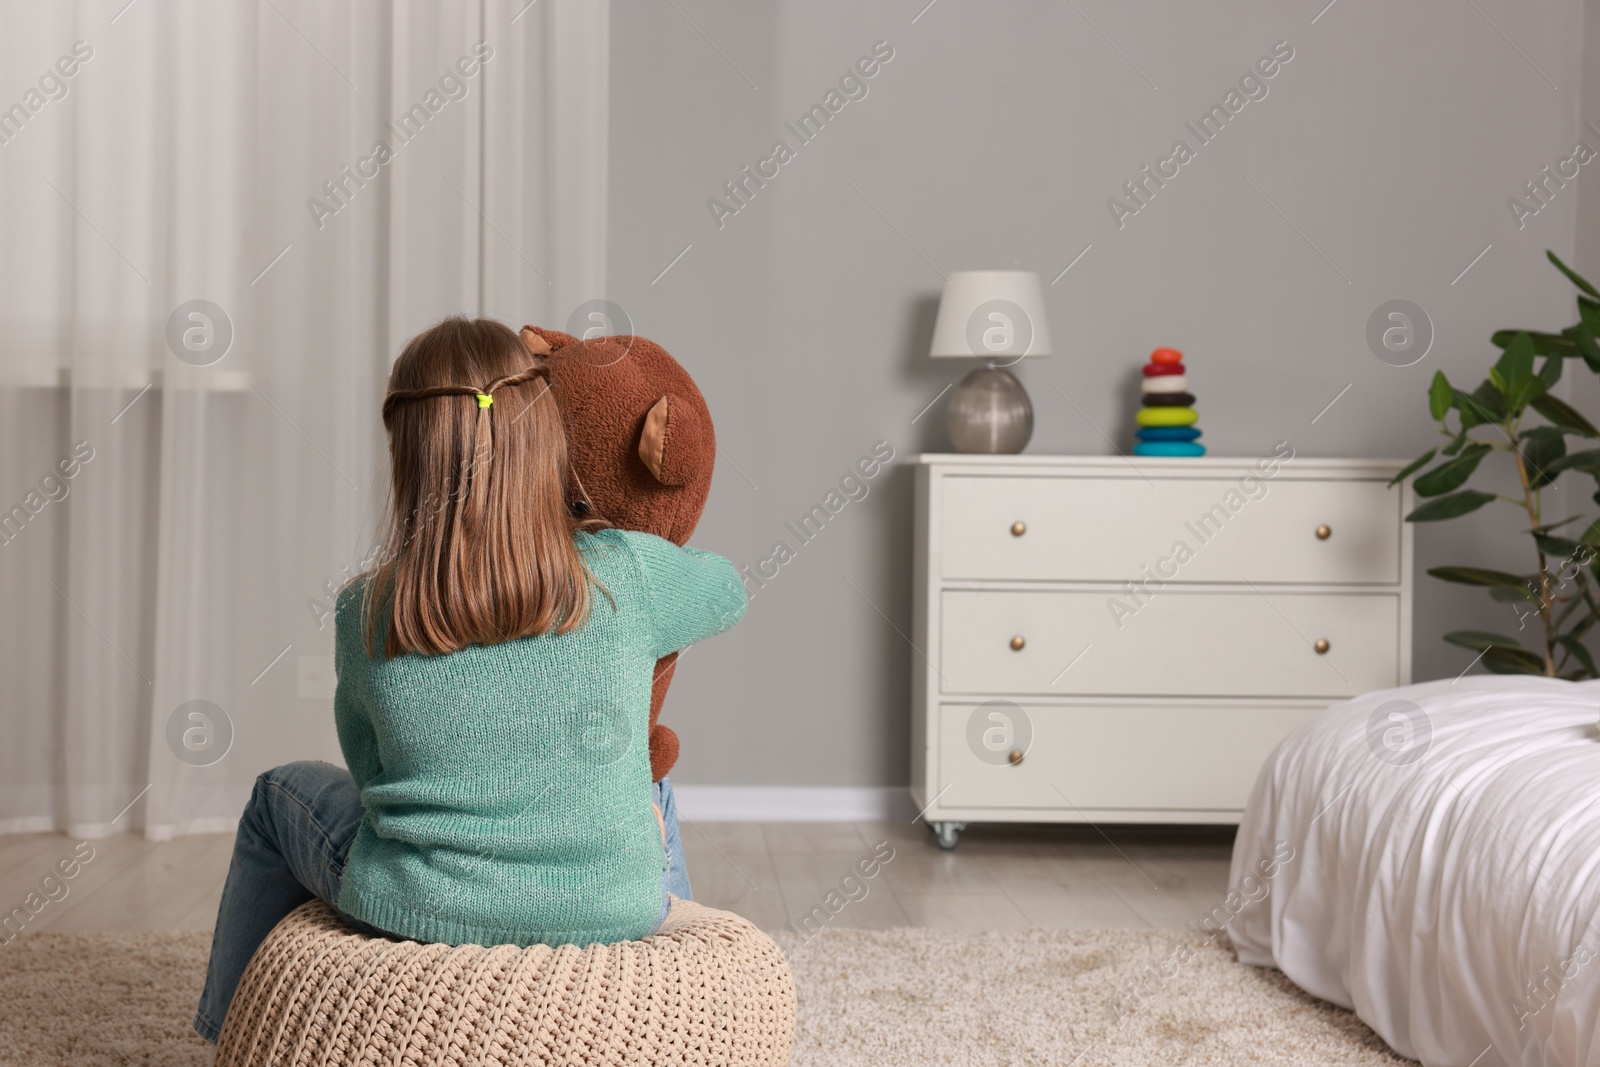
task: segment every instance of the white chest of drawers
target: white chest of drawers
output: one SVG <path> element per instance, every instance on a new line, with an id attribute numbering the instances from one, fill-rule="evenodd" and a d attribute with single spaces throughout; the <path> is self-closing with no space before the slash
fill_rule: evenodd
<path id="1" fill-rule="evenodd" d="M 943 846 L 954 847 L 961 828 L 973 821 L 1237 823 L 1262 761 L 1284 735 L 1330 702 L 1411 681 L 1411 572 L 1410 487 L 1390 489 L 1398 461 L 1301 459 L 1284 446 L 1260 459 L 926 455 L 917 458 L 914 578 L 912 793 Z"/>

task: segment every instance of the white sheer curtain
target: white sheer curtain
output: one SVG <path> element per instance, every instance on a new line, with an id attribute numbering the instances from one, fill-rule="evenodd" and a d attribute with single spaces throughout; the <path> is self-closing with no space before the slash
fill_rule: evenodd
<path id="1" fill-rule="evenodd" d="M 574 306 L 604 294 L 608 8 L 591 0 L 323 4 L 308 0 L 101 0 L 73 5 L 4 0 L 0 19 L 0 831 L 60 830 L 89 836 L 140 828 L 151 837 L 231 829 L 257 772 L 293 758 L 339 759 L 331 721 L 331 590 L 362 563 L 384 465 L 378 405 L 388 365 L 406 338 L 447 313 L 562 324 Z"/>

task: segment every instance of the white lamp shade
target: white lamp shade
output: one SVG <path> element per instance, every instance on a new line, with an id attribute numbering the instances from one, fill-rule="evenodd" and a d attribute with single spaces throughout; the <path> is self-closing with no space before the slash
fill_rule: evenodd
<path id="1" fill-rule="evenodd" d="M 1026 357 L 1050 356 L 1052 352 L 1040 277 L 1035 273 L 1024 271 L 951 271 L 940 304 L 930 352 L 931 357 L 981 358 L 992 363 L 1005 364 Z"/>

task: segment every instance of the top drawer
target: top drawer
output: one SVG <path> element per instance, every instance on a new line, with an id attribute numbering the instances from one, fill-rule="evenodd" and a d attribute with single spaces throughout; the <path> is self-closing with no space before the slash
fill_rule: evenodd
<path id="1" fill-rule="evenodd" d="M 1253 483 L 1254 500 L 1242 490 L 1238 478 L 1219 473 L 1217 478 L 1178 478 L 943 475 L 938 479 L 942 579 L 1122 581 L 1150 576 L 1166 581 L 1391 584 L 1400 581 L 1401 494 L 1379 479 L 1294 479 L 1285 475 Z"/>

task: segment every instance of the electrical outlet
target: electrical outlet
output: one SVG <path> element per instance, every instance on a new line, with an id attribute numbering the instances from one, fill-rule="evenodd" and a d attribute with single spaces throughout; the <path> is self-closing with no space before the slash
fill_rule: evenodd
<path id="1" fill-rule="evenodd" d="M 300 655 L 297 660 L 298 677 L 297 682 L 297 694 L 300 699 L 330 700 L 334 697 L 336 684 L 334 657 L 330 655 Z"/>

